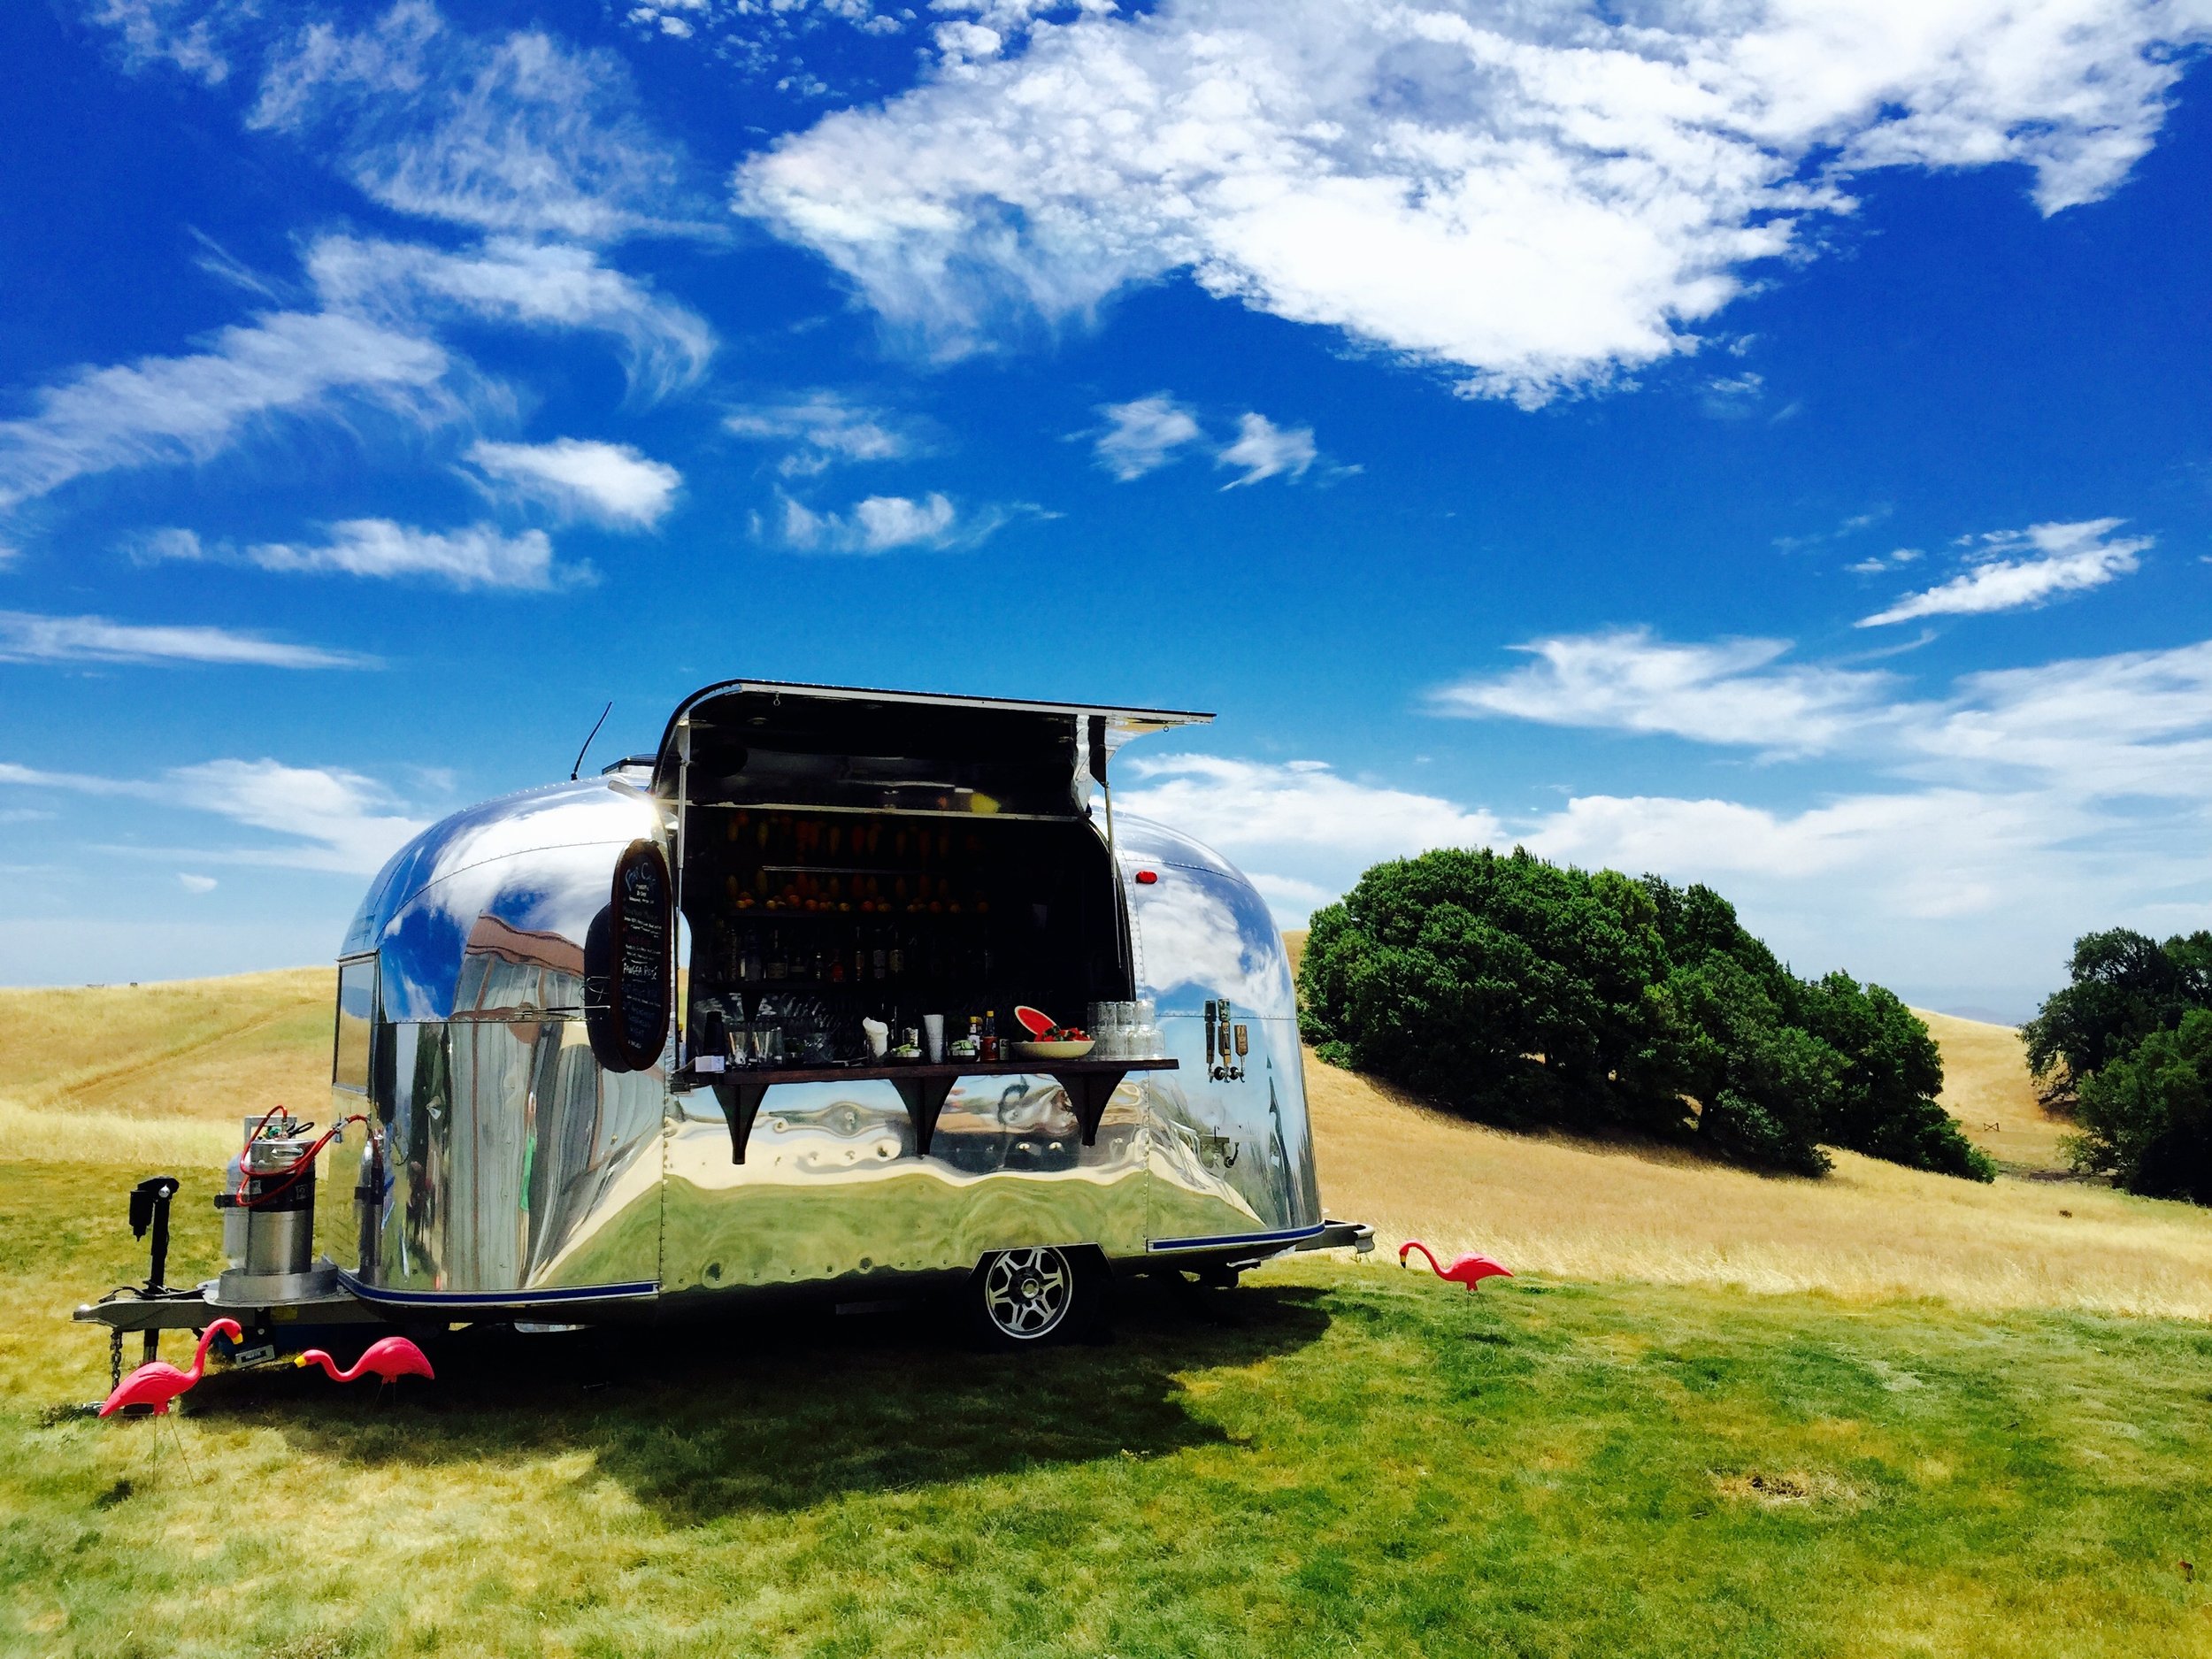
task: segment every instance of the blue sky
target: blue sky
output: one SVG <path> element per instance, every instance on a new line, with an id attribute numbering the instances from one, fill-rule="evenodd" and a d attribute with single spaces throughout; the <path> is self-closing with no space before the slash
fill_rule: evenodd
<path id="1" fill-rule="evenodd" d="M 1294 924 L 1379 856 L 1477 841 L 1716 884 L 1801 971 L 1842 966 L 1928 1005 L 2020 1017 L 2058 979 L 2073 935 L 2121 921 L 2159 933 L 2212 924 L 2211 265 L 2212 117 L 2200 7 L 2050 0 L 1613 7 L 1341 4 L 678 0 L 563 8 L 102 0 L 0 12 L 0 983 L 149 979 L 325 960 L 373 869 L 414 827 L 480 798 L 559 778 L 608 698 L 593 764 L 649 747 L 684 691 L 733 674 L 1217 709 L 1217 725 L 1127 751 L 1122 796 L 1220 845 Z"/>

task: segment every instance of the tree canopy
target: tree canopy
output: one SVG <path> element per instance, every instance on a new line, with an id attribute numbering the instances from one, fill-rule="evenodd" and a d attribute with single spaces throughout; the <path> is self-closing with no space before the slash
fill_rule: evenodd
<path id="1" fill-rule="evenodd" d="M 2078 1169 L 2111 1174 L 2118 1185 L 2138 1194 L 2212 1203 L 2212 933 L 2201 931 L 2158 941 L 2126 928 L 2084 934 L 2074 945 L 2068 984 L 2051 995 L 2024 1028 L 2030 1064 L 2048 1102 L 2074 1111 L 2078 1131 L 2069 1147 Z"/>
<path id="2" fill-rule="evenodd" d="M 2212 1007 L 2212 932 L 2174 936 L 2161 943 L 2126 928 L 2083 934 L 2076 942 L 2069 966 L 2069 983 L 2045 1000 L 2037 1015 L 2023 1026 L 2032 1071 L 2054 1104 L 2070 1104 L 2080 1083 L 2154 1032 L 2175 1028 L 2189 1009 Z"/>
<path id="3" fill-rule="evenodd" d="M 1443 850 L 1373 866 L 1343 900 L 1314 914 L 1300 974 L 1302 1019 L 1325 1059 L 1380 1075 L 1471 1117 L 1510 1125 L 1612 1127 L 1700 1144 L 1724 1156 L 1763 1168 L 1816 1175 L 1830 1167 L 1824 1142 L 1970 1179 L 1990 1179 L 1994 1171 L 1938 1103 L 1941 1062 L 1925 1026 L 1890 992 L 1838 973 L 1811 983 L 1798 978 L 1740 924 L 1732 905 L 1709 888 L 1553 864 L 1520 850 Z"/>

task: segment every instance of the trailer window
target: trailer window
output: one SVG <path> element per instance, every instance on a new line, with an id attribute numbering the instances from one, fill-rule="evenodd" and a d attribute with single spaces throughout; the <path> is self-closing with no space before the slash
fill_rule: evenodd
<path id="1" fill-rule="evenodd" d="M 369 1089 L 372 1031 L 377 959 L 372 956 L 340 964 L 334 1045 L 333 1086 L 337 1088 L 366 1094 Z"/>

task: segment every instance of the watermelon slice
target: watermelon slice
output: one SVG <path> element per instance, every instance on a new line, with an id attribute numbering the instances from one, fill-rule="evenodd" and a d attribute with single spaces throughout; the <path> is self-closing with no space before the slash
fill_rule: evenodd
<path id="1" fill-rule="evenodd" d="M 1056 1028 L 1056 1022 L 1042 1011 L 1033 1007 L 1025 1005 L 1015 1008 L 1015 1018 L 1033 1036 L 1041 1040 L 1047 1033 Z"/>

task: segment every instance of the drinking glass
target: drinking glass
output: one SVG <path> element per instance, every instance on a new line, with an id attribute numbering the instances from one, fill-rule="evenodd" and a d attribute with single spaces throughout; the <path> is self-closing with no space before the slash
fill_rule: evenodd
<path id="1" fill-rule="evenodd" d="M 1133 1025 L 1139 1034 L 1134 1050 L 1128 1057 L 1144 1059 L 1161 1057 L 1164 1038 L 1157 1023 L 1156 1003 L 1153 999 L 1144 998 L 1134 1002 Z"/>
<path id="2" fill-rule="evenodd" d="M 941 1014 L 926 1014 L 921 1017 L 926 1058 L 930 1064 L 941 1064 L 944 1058 L 944 1016 Z"/>

